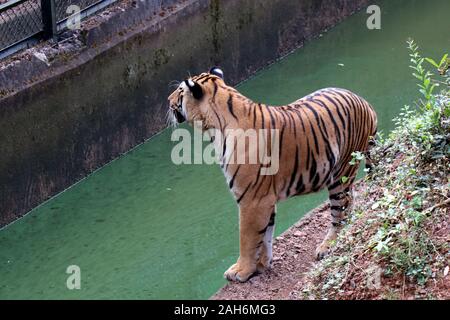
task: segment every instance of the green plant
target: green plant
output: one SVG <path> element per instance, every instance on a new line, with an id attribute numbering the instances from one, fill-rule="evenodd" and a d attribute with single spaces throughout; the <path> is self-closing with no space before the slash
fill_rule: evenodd
<path id="1" fill-rule="evenodd" d="M 364 159 L 364 157 L 365 157 L 363 153 L 359 151 L 355 151 L 357 152 L 352 152 L 351 157 L 352 155 L 352 160 L 348 163 L 353 166 L 355 165 Z"/>
<path id="2" fill-rule="evenodd" d="M 414 42 L 415 41 L 411 39 L 407 41 L 408 45 L 408 49 L 411 51 L 410 56 L 410 60 L 412 64 L 410 67 L 414 70 L 413 75 L 415 77 L 420 81 L 418 84 L 419 88 L 419 92 L 424 96 L 425 100 L 424 106 L 427 110 L 431 109 L 432 103 L 434 99 L 433 92 L 435 88 L 438 84 L 432 82 L 431 75 L 432 77 L 432 73 L 427 70 L 422 66 L 425 60 L 420 54 L 418 45 Z"/>
<path id="3" fill-rule="evenodd" d="M 447 76 L 447 71 L 450 67 L 450 58 L 448 58 L 448 54 L 445 54 L 441 59 L 439 63 L 437 63 L 434 59 L 430 58 L 425 58 L 426 61 L 436 68 L 440 75 L 444 77 L 446 81 L 442 82 L 437 80 L 437 83 L 440 83 L 450 85 L 450 77 L 448 74 Z"/>
<path id="4" fill-rule="evenodd" d="M 445 89 L 439 94 L 434 94 L 434 89 L 440 85 L 440 81 L 432 80 L 432 74 L 424 65 L 425 60 L 432 66 L 440 68 L 447 63 L 449 59 L 447 54 L 443 56 L 439 63 L 430 58 L 424 58 L 420 55 L 419 48 L 413 40 L 408 40 L 408 47 L 411 51 L 410 55 L 411 67 L 414 70 L 412 75 L 419 80 L 419 91 L 425 99 L 420 101 L 419 106 L 419 110 L 414 110 L 409 106 L 404 107 L 398 117 L 394 118 L 396 129 L 388 136 L 393 140 L 399 138 L 403 139 L 408 138 L 414 146 L 418 148 L 421 155 L 426 158 L 433 159 L 441 158 L 450 154 L 450 136 L 449 132 L 450 126 L 450 91 Z"/>

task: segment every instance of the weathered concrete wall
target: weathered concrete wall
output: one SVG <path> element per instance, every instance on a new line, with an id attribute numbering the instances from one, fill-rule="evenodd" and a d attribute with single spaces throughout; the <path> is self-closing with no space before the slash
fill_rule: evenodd
<path id="1" fill-rule="evenodd" d="M 253 72 L 298 46 L 324 29 L 335 24 L 369 1 L 363 0 L 274 0 L 268 1 L 246 0 L 192 0 L 183 2 L 183 8 L 153 19 L 145 20 L 128 32 L 119 32 L 103 43 L 91 43 L 85 48 L 62 63 L 51 66 L 31 84 L 24 85 L 20 91 L 5 95 L 0 102 L 0 224 L 8 223 L 51 196 L 69 186 L 92 171 L 165 127 L 166 98 L 170 90 L 168 85 L 171 80 L 185 78 L 189 72 L 193 74 L 208 70 L 211 65 L 221 65 L 225 71 L 228 82 L 234 84 L 246 78 Z"/>

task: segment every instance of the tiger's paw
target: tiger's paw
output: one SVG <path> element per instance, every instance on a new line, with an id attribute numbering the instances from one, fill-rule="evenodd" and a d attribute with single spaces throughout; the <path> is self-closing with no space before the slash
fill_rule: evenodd
<path id="1" fill-rule="evenodd" d="M 315 251 L 316 256 L 316 260 L 320 260 L 326 257 L 330 252 L 331 246 L 329 241 L 323 241 L 316 249 L 316 253 Z"/>
<path id="2" fill-rule="evenodd" d="M 241 282 L 245 282 L 252 276 L 257 272 L 256 268 L 243 268 L 238 264 L 240 263 L 237 263 L 233 265 L 224 273 L 224 277 L 229 281 Z"/>
<path id="3" fill-rule="evenodd" d="M 323 241 L 316 249 L 316 260 L 320 260 L 324 258 L 331 253 L 331 249 L 336 243 L 337 236 L 340 229 L 336 227 L 332 226 L 328 231 L 328 232 Z"/>

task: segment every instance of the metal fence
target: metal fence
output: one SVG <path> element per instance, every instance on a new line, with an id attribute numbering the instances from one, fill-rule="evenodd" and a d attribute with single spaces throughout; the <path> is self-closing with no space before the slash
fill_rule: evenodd
<path id="1" fill-rule="evenodd" d="M 0 59 L 23 48 L 29 47 L 39 41 L 45 39 L 53 38 L 57 41 L 57 35 L 67 27 L 68 18 L 74 13 L 74 5 L 79 11 L 79 17 L 82 19 L 119 0 L 0 0 Z M 169 8 L 180 0 L 139 0 L 139 6 L 133 5 L 136 10 L 144 10 L 155 14 L 164 8 Z"/>
<path id="2" fill-rule="evenodd" d="M 42 26 L 41 5 L 39 0 L 19 1 L 21 0 L 8 1 L 0 0 L 3 2 L 0 6 L 0 50 L 5 49 L 19 42 L 23 39 L 37 35 L 38 33 L 42 31 Z"/>
<path id="3" fill-rule="evenodd" d="M 31 45 L 42 39 L 48 39 L 56 36 L 60 31 L 65 29 L 64 23 L 69 16 L 75 12 L 68 7 L 75 5 L 80 9 L 80 18 L 83 18 L 116 1 L 117 0 L 0 0 L 0 59 L 20 49 Z"/>

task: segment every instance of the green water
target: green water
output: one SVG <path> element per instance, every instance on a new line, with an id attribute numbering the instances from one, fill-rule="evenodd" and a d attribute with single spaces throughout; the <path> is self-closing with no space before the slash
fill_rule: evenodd
<path id="1" fill-rule="evenodd" d="M 196 165 L 175 166 L 169 161 L 172 144 L 168 130 L 111 163 L 16 222 L 0 230 L 0 298 L 89 299 L 103 299 L 207 298 L 225 283 L 221 274 L 236 259 L 238 251 L 237 209 L 218 166 Z M 367 15 L 363 12 L 350 18 L 326 34 L 240 85 L 239 90 L 253 99 L 273 104 L 287 103 L 321 87 L 332 86 L 344 87 L 359 93 L 374 105 L 379 117 L 379 127 L 385 131 L 392 129 L 391 120 L 403 105 L 410 103 L 416 96 L 416 87 L 410 74 L 405 40 L 411 36 L 423 47 L 425 55 L 437 58 L 450 48 L 450 18 L 450 0 L 422 1 L 396 1 L 382 1 L 382 30 L 369 31 L 365 26 Z M 280 233 L 321 202 L 325 197 L 324 193 L 289 200 L 280 204 L 276 232 Z M 67 290 L 65 269 L 70 265 L 78 265 L 81 270 L 81 290 Z"/>

